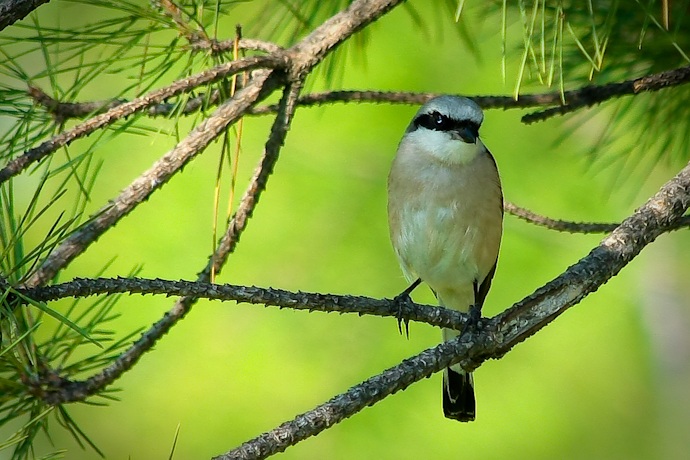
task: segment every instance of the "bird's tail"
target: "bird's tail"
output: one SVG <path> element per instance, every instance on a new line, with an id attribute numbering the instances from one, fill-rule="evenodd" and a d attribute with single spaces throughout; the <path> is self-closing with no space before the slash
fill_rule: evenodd
<path id="1" fill-rule="evenodd" d="M 443 377 L 443 408 L 445 417 L 463 422 L 469 422 L 475 420 L 475 403 L 474 388 L 472 374 L 462 371 L 458 371 L 450 368 L 446 368 Z"/>
<path id="2" fill-rule="evenodd" d="M 475 400 L 473 379 L 472 374 L 464 371 L 458 363 L 444 370 L 443 379 L 443 408 L 445 417 L 463 422 L 475 421 Z M 462 291 L 454 291 L 437 295 L 441 307 L 450 307 L 466 313 L 475 298 L 473 288 Z M 449 341 L 460 335 L 460 331 L 443 328 L 442 332 L 444 341 Z M 463 305 L 468 305 L 467 309 L 459 307 Z"/>

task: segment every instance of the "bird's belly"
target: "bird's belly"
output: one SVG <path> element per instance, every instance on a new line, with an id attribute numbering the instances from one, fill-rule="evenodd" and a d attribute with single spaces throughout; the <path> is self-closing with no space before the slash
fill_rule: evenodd
<path id="1" fill-rule="evenodd" d="M 462 209 L 457 204 L 445 207 L 423 207 L 407 206 L 402 210 L 401 223 L 396 246 L 400 260 L 409 278 L 420 278 L 436 291 L 451 287 L 471 284 L 476 279 L 481 279 L 491 267 L 478 267 L 481 260 L 481 248 L 485 245 L 483 241 L 487 237 L 480 232 L 481 222 L 474 216 L 465 215 Z"/>

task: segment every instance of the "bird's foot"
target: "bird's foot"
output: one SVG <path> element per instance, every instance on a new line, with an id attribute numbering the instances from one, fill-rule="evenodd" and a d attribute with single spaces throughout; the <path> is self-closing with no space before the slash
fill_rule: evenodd
<path id="1" fill-rule="evenodd" d="M 479 324 L 481 317 L 481 307 L 475 304 L 470 306 L 468 314 L 468 318 L 461 332 L 461 336 L 465 334 L 469 330 L 475 331 Z"/>
<path id="2" fill-rule="evenodd" d="M 403 325 L 404 323 L 406 337 L 409 339 L 409 319 L 404 318 L 403 315 L 404 310 L 413 308 L 414 304 L 408 292 L 404 290 L 404 292 L 400 294 L 393 298 L 393 306 L 396 310 L 396 316 L 398 324 L 398 328 L 401 336 L 403 332 Z"/>
<path id="3" fill-rule="evenodd" d="M 402 335 L 402 325 L 404 321 L 407 339 L 409 339 L 409 319 L 403 318 L 403 312 L 405 308 L 412 309 L 414 305 L 410 296 L 411 292 L 421 283 L 421 279 L 417 278 L 411 285 L 393 299 L 393 305 L 397 310 L 396 315 L 398 322 L 398 328 L 401 335 Z"/>

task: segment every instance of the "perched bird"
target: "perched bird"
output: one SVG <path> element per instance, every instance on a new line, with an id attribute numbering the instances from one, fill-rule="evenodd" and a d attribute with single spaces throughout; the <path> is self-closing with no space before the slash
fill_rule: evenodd
<path id="1" fill-rule="evenodd" d="M 502 190 L 495 160 L 480 139 L 478 131 L 483 120 L 483 113 L 479 106 L 467 97 L 441 96 L 429 101 L 419 109 L 402 138 L 388 178 L 388 216 L 391 241 L 405 276 L 413 284 L 400 296 L 406 296 L 422 281 L 432 289 L 441 306 L 471 313 L 478 320 L 496 268 L 502 232 L 503 210 Z M 472 373 L 466 373 L 458 364 L 445 369 L 443 380 L 443 407 L 445 417 L 462 421 L 475 420 L 475 402 Z M 447 342 L 460 334 L 457 330 L 443 329 L 443 337 Z"/>

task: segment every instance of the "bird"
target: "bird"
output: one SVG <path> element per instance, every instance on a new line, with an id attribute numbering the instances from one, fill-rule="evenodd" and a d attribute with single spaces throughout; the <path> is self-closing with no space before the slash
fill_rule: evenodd
<path id="1" fill-rule="evenodd" d="M 503 226 L 503 193 L 496 162 L 480 138 L 479 130 L 483 120 L 483 111 L 474 101 L 466 97 L 443 95 L 429 100 L 417 111 L 401 139 L 388 176 L 388 217 L 391 242 L 404 275 L 413 284 L 397 297 L 411 301 L 408 294 L 423 281 L 431 288 L 440 306 L 471 314 L 469 318 L 479 322 L 481 310 L 496 270 Z M 476 411 L 473 377 L 456 364 L 445 369 L 443 377 L 443 408 L 445 417 L 463 422 L 474 421 Z M 443 329 L 443 341 L 449 341 L 462 333 L 457 330 Z"/>

